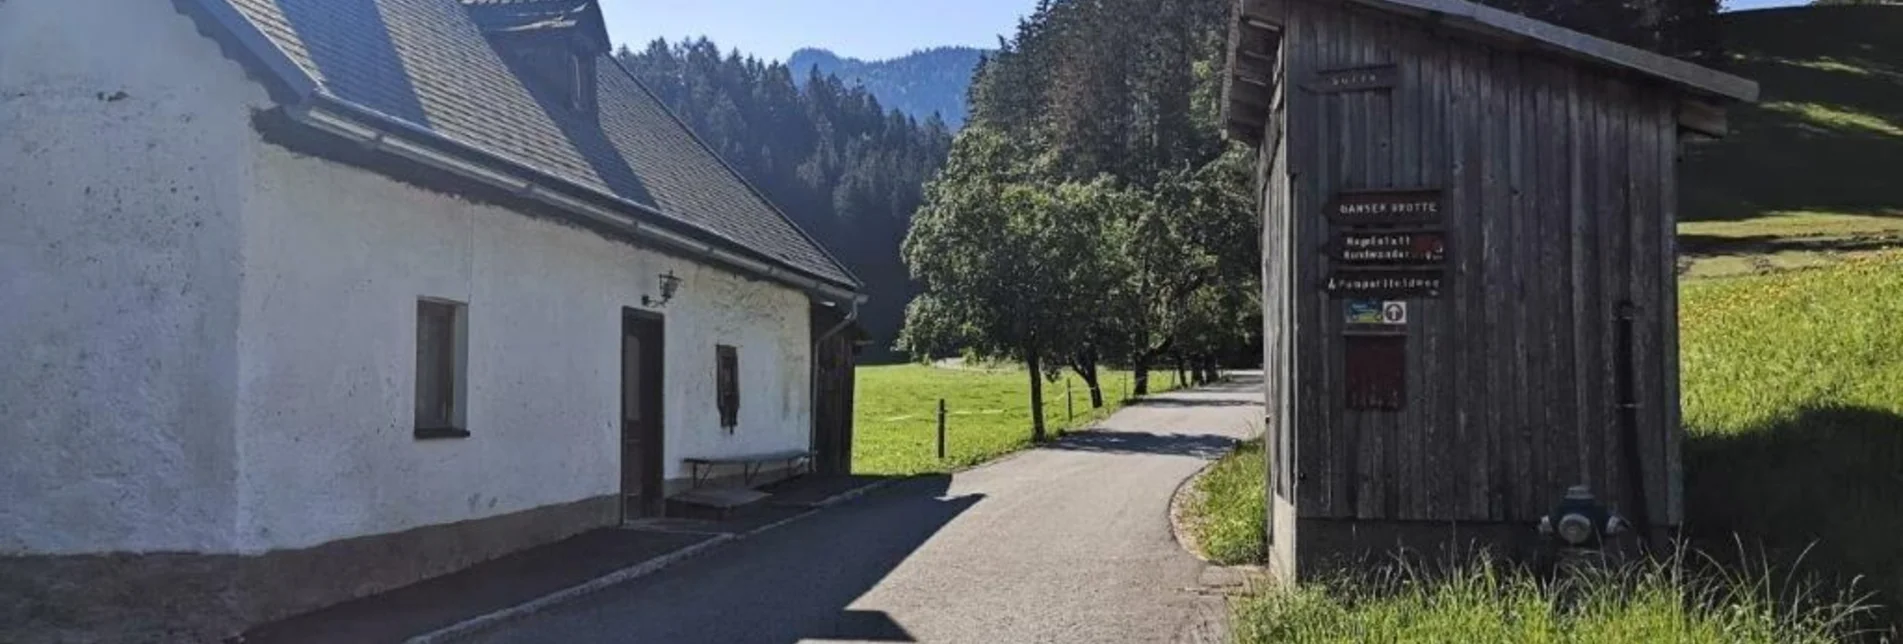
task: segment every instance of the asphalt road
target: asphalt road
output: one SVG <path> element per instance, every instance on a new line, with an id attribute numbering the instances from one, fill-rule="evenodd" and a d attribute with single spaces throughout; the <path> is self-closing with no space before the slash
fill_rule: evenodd
<path id="1" fill-rule="evenodd" d="M 1175 487 L 1239 439 L 1261 431 L 1260 382 L 1255 378 L 1210 389 L 1169 394 L 1121 411 L 1103 424 L 1103 431 L 1087 433 L 953 476 L 912 480 L 707 554 L 657 574 L 481 634 L 474 641 L 495 643 L 564 642 L 718 643 L 863 642 L 1154 642 L 1211 641 L 1221 635 L 1222 603 L 1194 590 L 1205 565 L 1174 543 L 1166 511 Z"/>

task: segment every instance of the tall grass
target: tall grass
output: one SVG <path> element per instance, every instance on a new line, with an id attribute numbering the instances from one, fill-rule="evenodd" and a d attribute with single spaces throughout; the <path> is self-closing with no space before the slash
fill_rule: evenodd
<path id="1" fill-rule="evenodd" d="M 1227 565 L 1254 563 L 1266 557 L 1266 500 L 1265 487 L 1267 463 L 1262 441 L 1258 439 L 1246 442 L 1211 466 L 1209 470 L 1197 479 L 1186 505 L 1184 518 L 1196 548 L 1212 562 Z"/>
<path id="2" fill-rule="evenodd" d="M 1448 570 L 1436 571 L 1400 562 L 1373 573 L 1304 585 L 1295 589 L 1258 592 L 1234 605 L 1234 635 L 1240 643 L 1428 642 L 1501 643 L 1626 642 L 1808 644 L 1840 641 L 1857 635 L 1856 624 L 1867 608 L 1850 596 L 1828 595 L 1767 569 L 1746 573 L 1730 571 L 1705 559 L 1680 557 L 1608 568 L 1583 566 L 1549 579 L 1482 555 Z"/>
<path id="3" fill-rule="evenodd" d="M 1889 252 L 1853 259 L 1831 268 L 1759 277 L 1691 282 L 1681 288 L 1681 333 L 1684 404 L 1687 533 L 1712 550 L 1738 537 L 1789 560 L 1804 551 L 1813 570 L 1846 580 L 1857 577 L 1879 594 L 1875 601 L 1892 606 L 1903 601 L 1903 253 Z M 1888 609 L 1885 616 L 1893 622 L 1903 613 Z"/>

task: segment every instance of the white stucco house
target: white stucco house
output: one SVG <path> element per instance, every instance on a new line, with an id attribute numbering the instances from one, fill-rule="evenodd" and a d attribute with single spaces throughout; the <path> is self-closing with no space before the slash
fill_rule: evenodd
<path id="1" fill-rule="evenodd" d="M 849 443 L 851 349 L 840 340 L 862 299 L 859 281 L 717 157 L 615 61 L 594 0 L 0 0 L 0 465 L 0 641 L 192 641 L 453 571 L 485 559 L 661 510 L 661 499 L 690 483 L 686 460 L 817 450 L 822 468 L 842 469 Z"/>

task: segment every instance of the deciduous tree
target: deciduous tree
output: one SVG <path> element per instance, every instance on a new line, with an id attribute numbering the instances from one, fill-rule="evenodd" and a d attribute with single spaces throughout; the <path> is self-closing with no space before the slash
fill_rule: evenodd
<path id="1" fill-rule="evenodd" d="M 1022 159 L 1029 156 L 1005 135 L 974 126 L 959 136 L 945 171 L 927 187 L 925 203 L 915 218 L 903 250 L 912 275 L 924 288 L 924 294 L 908 308 L 908 325 L 901 335 L 902 347 L 916 356 L 929 356 L 959 346 L 980 358 L 1011 358 L 1028 366 L 1033 414 L 1033 439 L 1044 440 L 1042 385 L 1079 352 L 1094 316 L 1089 314 L 1104 278 L 1101 215 L 1103 185 L 1056 185 L 1043 181 Z"/>

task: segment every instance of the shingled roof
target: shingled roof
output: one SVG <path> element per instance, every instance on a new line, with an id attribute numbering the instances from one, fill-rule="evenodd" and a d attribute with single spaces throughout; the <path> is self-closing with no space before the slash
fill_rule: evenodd
<path id="1" fill-rule="evenodd" d="M 625 207 L 644 222 L 752 255 L 756 259 L 856 292 L 859 281 L 718 157 L 609 54 L 594 0 L 184 0 L 217 22 L 279 88 L 284 102 L 313 98 L 357 108 L 396 130 L 433 136 L 527 168 Z M 521 62 L 498 50 L 484 31 L 569 25 L 590 20 L 583 33 L 603 39 L 592 53 L 597 109 L 579 110 L 521 72 Z"/>
<path id="2" fill-rule="evenodd" d="M 1667 85 L 1696 100 L 1687 106 L 1703 116 L 1718 110 L 1703 103 L 1754 102 L 1759 98 L 1759 84 L 1740 77 L 1467 0 L 1231 0 L 1233 21 L 1228 40 L 1228 76 L 1224 82 L 1223 118 L 1231 135 L 1246 140 L 1256 139 L 1268 112 L 1260 103 L 1275 82 L 1279 62 L 1276 57 L 1290 1 L 1326 2 L 1369 9 L 1420 20 L 1442 33 L 1459 33 L 1485 38 L 1491 45 L 1510 49 L 1536 51 L 1619 72 L 1635 74 Z M 1684 125 L 1709 136 L 1723 136 L 1722 117 L 1715 126 L 1691 116 Z M 1238 91 L 1238 82 L 1261 89 Z"/>

